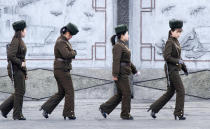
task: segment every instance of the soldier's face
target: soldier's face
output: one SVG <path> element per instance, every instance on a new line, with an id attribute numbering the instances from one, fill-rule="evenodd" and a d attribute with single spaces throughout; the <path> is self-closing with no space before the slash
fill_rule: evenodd
<path id="1" fill-rule="evenodd" d="M 21 36 L 24 38 L 26 34 L 26 27 L 25 29 L 21 31 Z"/>
<path id="2" fill-rule="evenodd" d="M 180 36 L 182 31 L 181 29 L 177 29 L 173 31 L 171 31 L 172 37 L 177 38 L 177 40 Z"/>
<path id="3" fill-rule="evenodd" d="M 129 36 L 128 31 L 123 35 L 121 37 L 123 41 L 128 41 L 129 40 Z"/>
<path id="4" fill-rule="evenodd" d="M 70 40 L 72 37 L 72 35 L 68 32 L 67 32 L 63 35 L 68 39 L 66 40 Z"/>

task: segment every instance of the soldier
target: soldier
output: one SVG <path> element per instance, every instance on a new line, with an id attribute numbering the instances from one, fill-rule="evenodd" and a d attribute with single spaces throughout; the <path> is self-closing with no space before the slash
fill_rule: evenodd
<path id="1" fill-rule="evenodd" d="M 163 55 L 165 62 L 166 62 L 164 67 L 167 78 L 167 92 L 162 96 L 155 102 L 151 105 L 148 111 L 152 110 L 151 111 L 151 115 L 155 120 L 156 116 L 155 114 L 159 112 L 162 107 L 172 98 L 176 90 L 176 104 L 174 114 L 175 120 L 176 120 L 178 116 L 179 120 L 183 120 L 187 119 L 184 116 L 184 98 L 185 92 L 183 84 L 179 74 L 179 71 L 182 70 L 184 71 L 185 75 L 188 75 L 188 71 L 186 66 L 181 57 L 181 47 L 178 40 L 182 31 L 183 21 L 173 19 L 169 21 L 169 25 L 171 29 L 169 32 L 168 40 L 167 40 L 164 51 Z"/>
<path id="2" fill-rule="evenodd" d="M 15 34 L 7 51 L 8 65 L 7 70 L 8 68 L 8 74 L 12 81 L 14 81 L 14 83 L 15 93 L 13 94 L 6 100 L 0 105 L 0 109 L 3 117 L 7 118 L 7 114 L 12 110 L 13 107 L 13 119 L 16 120 L 26 120 L 22 113 L 23 99 L 23 97 L 25 93 L 25 81 L 27 78 L 27 72 L 25 59 L 27 48 L 26 50 L 26 46 L 22 39 L 24 36 L 25 38 L 26 30 L 26 25 L 25 21 L 21 20 L 13 23 L 13 29 L 15 30 Z"/>
<path id="3" fill-rule="evenodd" d="M 126 41 L 127 43 L 129 37 L 128 34 L 128 29 L 126 25 L 120 25 L 115 28 L 116 35 L 114 35 L 111 37 L 111 41 L 113 46 L 113 58 L 112 73 L 113 79 L 115 82 L 117 90 L 117 93 L 106 102 L 101 105 L 100 105 L 99 109 L 103 117 L 106 118 L 107 116 L 107 114 L 109 114 L 116 108 L 118 104 L 122 101 L 122 105 L 121 118 L 127 120 L 133 120 L 133 118 L 130 114 L 131 102 L 131 92 L 129 80 L 129 76 L 131 73 L 136 74 L 138 73 L 136 69 L 136 68 L 131 61 L 131 53 L 127 46 L 126 45 Z M 116 44 L 115 41 L 116 36 L 118 38 L 118 42 Z"/>
<path id="4" fill-rule="evenodd" d="M 63 27 L 62 27 L 60 32 L 61 34 L 58 38 L 55 45 L 54 50 L 55 59 L 54 62 L 54 76 L 57 82 L 58 90 L 58 92 L 42 105 L 40 110 L 43 110 L 43 113 L 42 113 L 45 118 L 48 118 L 48 114 L 51 114 L 52 112 L 55 108 L 65 96 L 65 103 L 64 105 L 63 116 L 66 121 L 66 117 L 70 120 L 74 120 L 76 119 L 74 111 L 74 90 L 72 80 L 70 73 L 70 71 L 72 68 L 72 59 L 74 59 L 77 54 L 76 50 L 73 50 L 71 45 L 69 41 L 72 37 L 72 36 L 76 35 L 79 31 L 75 24 L 70 23 Z"/>

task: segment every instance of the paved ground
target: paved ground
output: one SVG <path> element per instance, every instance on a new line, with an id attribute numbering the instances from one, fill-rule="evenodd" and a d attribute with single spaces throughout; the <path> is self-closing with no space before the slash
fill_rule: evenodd
<path id="1" fill-rule="evenodd" d="M 161 112 L 157 116 L 159 117 L 155 120 L 153 120 L 146 111 L 150 103 L 151 102 L 147 102 L 136 100 L 132 100 L 132 114 L 136 120 L 131 121 L 121 120 L 119 116 L 120 112 L 120 106 L 111 114 L 107 117 L 109 118 L 104 120 L 98 110 L 98 106 L 106 100 L 84 99 L 80 100 L 76 100 L 76 112 L 77 120 L 73 121 L 64 121 L 62 117 L 63 102 L 58 106 L 49 119 L 44 119 L 41 114 L 38 110 L 40 106 L 44 101 L 26 101 L 24 104 L 24 114 L 28 121 L 16 121 L 12 120 L 11 113 L 9 114 L 8 119 L 3 119 L 5 118 L 0 117 L 0 129 L 210 129 L 210 101 L 206 101 L 200 100 L 202 101 L 186 102 L 185 105 L 185 112 L 187 119 L 186 121 L 175 121 L 173 115 L 174 102 L 169 102 Z"/>

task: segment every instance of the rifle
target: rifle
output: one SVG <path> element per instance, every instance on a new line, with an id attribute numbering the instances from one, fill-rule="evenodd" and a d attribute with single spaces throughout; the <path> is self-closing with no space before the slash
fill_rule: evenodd
<path id="1" fill-rule="evenodd" d="M 8 59 L 9 66 L 11 71 L 11 78 L 12 84 L 14 87 L 14 73 L 12 64 L 11 60 Z M 8 56 L 8 50 L 10 46 L 10 44 L 8 44 L 6 46 L 6 50 Z"/>

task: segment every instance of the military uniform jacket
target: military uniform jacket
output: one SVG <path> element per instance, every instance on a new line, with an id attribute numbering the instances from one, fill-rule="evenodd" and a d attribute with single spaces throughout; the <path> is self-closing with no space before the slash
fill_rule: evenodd
<path id="1" fill-rule="evenodd" d="M 71 70 L 72 68 L 72 64 L 71 66 L 72 60 L 73 59 L 74 59 L 76 55 L 76 52 L 73 50 L 71 45 L 67 39 L 62 34 L 56 41 L 56 43 L 54 49 L 54 54 L 55 58 L 54 63 L 54 69 L 55 69 Z M 63 61 L 57 60 L 58 58 L 61 59 L 63 59 Z"/>
<path id="2" fill-rule="evenodd" d="M 26 61 L 25 60 L 25 58 L 27 50 L 26 46 L 22 39 L 20 39 L 14 38 L 9 46 L 9 47 L 7 51 L 8 52 L 7 55 L 8 60 L 9 60 L 12 62 L 14 74 L 16 72 L 14 71 L 21 70 L 23 71 L 25 75 L 27 75 L 27 71 L 26 67 L 20 67 L 22 66 L 22 62 Z M 10 65 L 8 62 L 8 67 L 7 67 L 9 75 L 11 75 L 11 72 Z"/>
<path id="3" fill-rule="evenodd" d="M 112 74 L 114 77 L 118 77 L 122 75 L 130 75 L 131 73 L 136 74 L 137 72 L 136 68 L 131 61 L 131 53 L 127 46 L 126 46 L 124 42 L 119 40 L 113 47 L 113 59 L 112 70 Z M 127 63 L 131 65 L 121 66 L 121 63 Z"/>
<path id="4" fill-rule="evenodd" d="M 179 60 L 181 59 L 181 47 L 178 40 L 175 38 L 171 37 L 170 36 L 168 40 L 167 40 L 163 54 L 164 59 L 168 65 L 168 70 L 170 74 L 173 71 L 180 71 L 182 69 L 185 73 L 187 70 L 186 65 L 184 64 L 180 65 L 182 64 L 179 64 Z M 166 64 L 165 66 L 165 71 L 166 69 Z"/>

